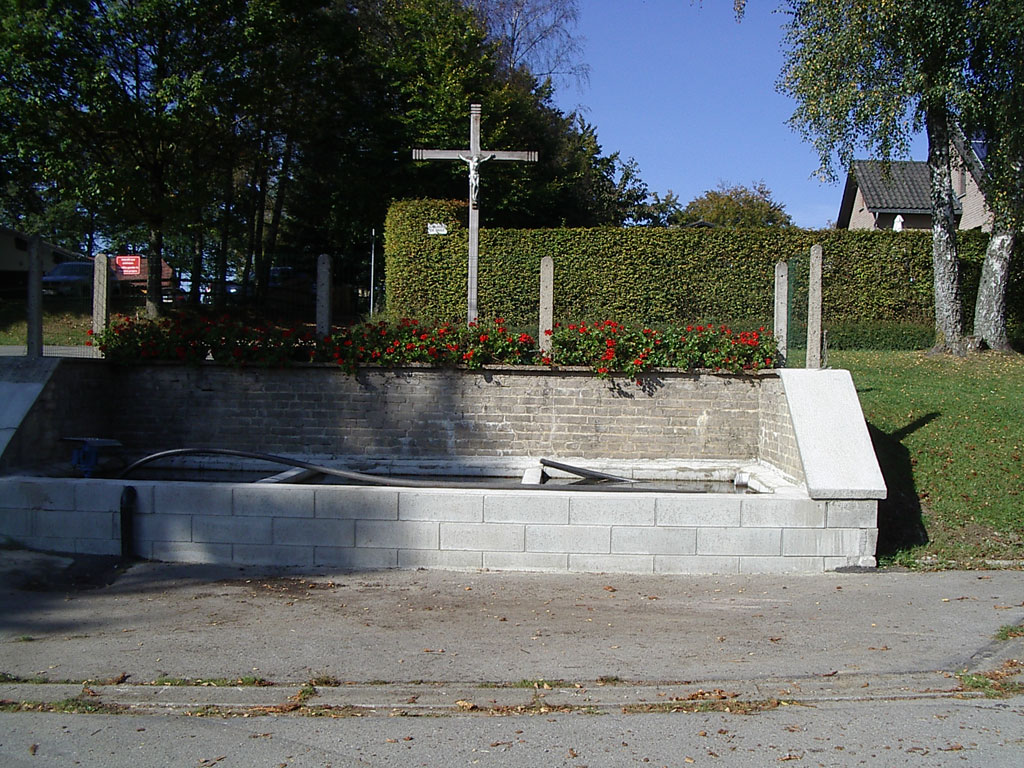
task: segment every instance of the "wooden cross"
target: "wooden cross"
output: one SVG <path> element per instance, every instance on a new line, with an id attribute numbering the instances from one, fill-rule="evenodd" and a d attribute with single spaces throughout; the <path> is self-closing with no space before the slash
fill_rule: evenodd
<path id="1" fill-rule="evenodd" d="M 413 149 L 413 160 L 459 160 L 468 164 L 469 172 L 469 240 L 467 306 L 467 322 L 471 323 L 477 320 L 477 289 L 479 242 L 479 211 L 478 200 L 480 180 L 479 166 L 488 160 L 504 160 L 534 162 L 538 161 L 538 153 L 534 151 L 481 151 L 480 131 L 481 115 L 481 105 L 473 103 L 470 107 L 470 150 L 435 150 Z"/>

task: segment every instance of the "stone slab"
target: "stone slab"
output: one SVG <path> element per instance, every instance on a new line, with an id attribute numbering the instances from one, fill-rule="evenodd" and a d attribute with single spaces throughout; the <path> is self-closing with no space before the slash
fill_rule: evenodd
<path id="1" fill-rule="evenodd" d="M 886 486 L 876 458 L 853 381 L 848 370 L 815 370 L 785 369 L 780 372 L 804 469 L 808 493 L 813 499 L 881 499 L 887 496 Z"/>

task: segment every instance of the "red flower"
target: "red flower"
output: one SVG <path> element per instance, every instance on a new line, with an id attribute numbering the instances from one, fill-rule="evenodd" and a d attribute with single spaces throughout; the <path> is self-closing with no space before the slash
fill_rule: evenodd
<path id="1" fill-rule="evenodd" d="M 480 343 L 486 342 L 489 338 L 490 337 L 486 334 L 481 334 L 479 338 Z"/>

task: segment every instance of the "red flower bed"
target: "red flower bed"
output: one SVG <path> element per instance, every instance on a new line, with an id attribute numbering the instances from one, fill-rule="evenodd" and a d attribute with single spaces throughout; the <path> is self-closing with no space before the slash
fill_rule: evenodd
<path id="1" fill-rule="evenodd" d="M 309 328 L 281 328 L 247 324 L 226 315 L 218 318 L 182 313 L 154 321 L 118 316 L 96 342 L 108 360 L 126 364 L 158 360 L 197 363 L 210 357 L 219 362 L 277 367 L 296 362 L 331 362 L 352 373 L 366 365 L 395 366 L 418 363 L 476 369 L 490 365 L 587 366 L 602 378 L 623 375 L 633 378 L 652 370 L 666 368 L 739 372 L 770 368 L 776 356 L 775 339 L 764 329 L 736 332 L 723 325 L 692 325 L 654 328 L 631 327 L 612 321 L 560 324 L 546 333 L 551 351 L 543 353 L 536 339 L 527 332 L 512 327 L 501 317 L 464 326 L 448 323 L 428 324 L 406 317 L 397 322 L 367 322 L 338 329 L 327 338 L 317 338 Z"/>

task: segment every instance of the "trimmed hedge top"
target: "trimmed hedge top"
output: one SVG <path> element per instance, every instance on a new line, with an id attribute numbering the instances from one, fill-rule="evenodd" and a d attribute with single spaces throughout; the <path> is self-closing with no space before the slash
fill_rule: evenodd
<path id="1" fill-rule="evenodd" d="M 777 229 L 631 228 L 523 230 L 481 229 L 480 238 L 479 306 L 482 317 L 502 316 L 516 323 L 535 322 L 538 313 L 539 265 L 545 255 L 554 260 L 554 309 L 556 318 L 597 321 L 610 317 L 638 323 L 695 322 L 770 323 L 773 311 L 774 266 L 777 261 L 791 261 L 791 271 L 806 274 L 807 255 L 812 244 L 822 243 L 825 257 L 823 291 L 825 323 L 894 322 L 932 322 L 933 303 L 930 232 Z M 387 218 L 385 248 L 388 308 L 399 312 L 454 321 L 464 319 L 468 248 L 467 203 L 459 201 L 414 200 L 393 203 Z M 979 232 L 962 232 L 959 241 L 966 311 L 971 312 L 988 236 Z M 1024 270 L 1017 259 L 1013 267 L 1008 297 L 1010 322 L 1024 318 Z M 427 223 L 445 223 L 448 235 L 428 235 Z M 798 286 L 793 300 L 807 302 Z"/>

